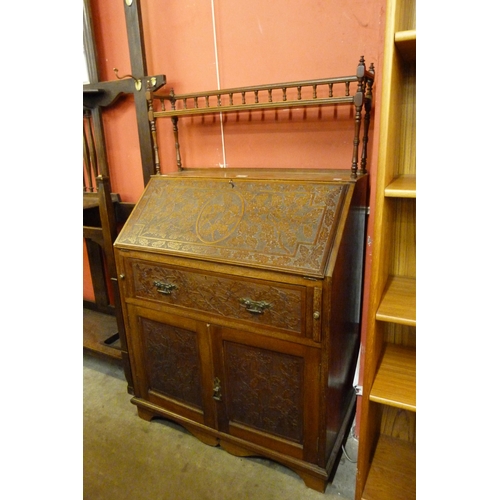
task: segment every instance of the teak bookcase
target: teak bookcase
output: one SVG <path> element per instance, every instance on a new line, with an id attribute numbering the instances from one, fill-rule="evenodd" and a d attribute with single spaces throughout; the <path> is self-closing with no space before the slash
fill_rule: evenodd
<path id="1" fill-rule="evenodd" d="M 416 497 L 416 228 L 416 157 L 415 153 L 416 131 L 416 29 L 415 0 L 388 0 L 382 81 L 382 103 L 380 109 L 380 143 L 377 178 L 372 270 L 367 327 L 356 495 L 356 500 L 409 499 Z"/>

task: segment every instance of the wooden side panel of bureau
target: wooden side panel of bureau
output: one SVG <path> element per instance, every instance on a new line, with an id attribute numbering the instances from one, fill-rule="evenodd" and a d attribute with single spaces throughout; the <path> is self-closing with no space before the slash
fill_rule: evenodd
<path id="1" fill-rule="evenodd" d="M 175 420 L 209 445 L 218 445 L 239 456 L 260 455 L 276 460 L 298 472 L 309 487 L 324 491 L 349 428 L 354 409 L 353 377 L 359 346 L 360 303 L 367 176 L 352 180 L 347 171 L 221 171 L 189 171 L 153 178 L 115 243 L 135 391 L 134 401 L 142 418 L 164 417 Z"/>

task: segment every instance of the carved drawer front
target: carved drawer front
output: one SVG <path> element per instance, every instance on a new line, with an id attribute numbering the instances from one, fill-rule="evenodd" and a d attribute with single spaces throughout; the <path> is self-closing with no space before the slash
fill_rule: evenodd
<path id="1" fill-rule="evenodd" d="M 133 296 L 140 299 L 152 300 L 201 312 L 218 315 L 225 318 L 242 320 L 257 325 L 263 325 L 280 329 L 298 336 L 307 336 L 306 310 L 313 310 L 313 294 L 307 292 L 307 287 L 260 281 L 253 281 L 226 276 L 188 270 L 160 265 L 139 260 L 131 260 L 129 273 L 132 277 Z M 314 302 L 318 302 L 317 293 Z"/>

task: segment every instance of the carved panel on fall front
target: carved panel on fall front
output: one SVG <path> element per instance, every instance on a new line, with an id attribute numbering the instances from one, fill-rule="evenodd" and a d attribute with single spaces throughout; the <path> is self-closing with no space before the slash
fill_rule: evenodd
<path id="1" fill-rule="evenodd" d="M 237 423 L 303 444 L 303 404 L 304 362 L 303 358 L 259 348 L 226 341 L 224 345 L 224 360 L 227 388 L 226 406 L 227 416 L 230 422 Z"/>
<path id="2" fill-rule="evenodd" d="M 347 188 L 346 184 L 311 182 L 307 183 L 291 181 L 276 183 L 269 180 L 221 179 L 169 178 L 152 178 L 149 186 L 119 237 L 119 243 L 128 247 L 148 248 L 174 254 L 190 255 L 222 261 L 313 275 L 321 275 L 325 265 L 330 243 L 338 221 L 337 210 Z"/>
<path id="3" fill-rule="evenodd" d="M 202 405 L 200 364 L 196 332 L 147 319 L 141 317 L 142 330 L 144 335 L 146 366 L 150 389 L 167 396 L 201 409 Z"/>
<path id="4" fill-rule="evenodd" d="M 271 283 L 241 280 L 223 276 L 194 272 L 164 266 L 144 261 L 134 260 L 130 263 L 134 297 L 159 301 L 173 305 L 263 325 L 267 325 L 289 331 L 297 335 L 305 335 L 306 287 L 293 287 Z M 256 308 L 251 306 L 257 302 Z"/>

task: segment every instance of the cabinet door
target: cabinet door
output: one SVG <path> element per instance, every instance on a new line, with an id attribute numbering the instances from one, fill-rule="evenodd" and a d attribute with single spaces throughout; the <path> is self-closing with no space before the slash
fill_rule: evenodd
<path id="1" fill-rule="evenodd" d="M 213 427 L 215 421 L 211 396 L 211 385 L 212 377 L 207 325 L 195 320 L 139 307 L 129 306 L 128 311 L 131 325 L 130 352 L 134 369 L 135 384 L 137 396 L 175 414 Z"/>
<path id="2" fill-rule="evenodd" d="M 213 350 L 215 363 L 214 374 L 220 386 L 216 394 L 219 430 L 230 435 L 289 456 L 315 463 L 317 459 L 319 412 L 320 349 L 228 328 L 214 327 Z"/>

